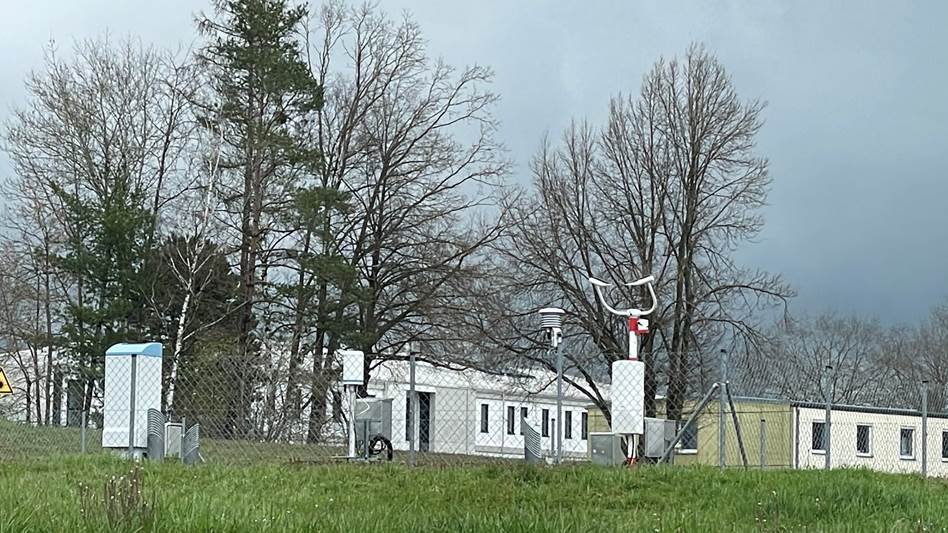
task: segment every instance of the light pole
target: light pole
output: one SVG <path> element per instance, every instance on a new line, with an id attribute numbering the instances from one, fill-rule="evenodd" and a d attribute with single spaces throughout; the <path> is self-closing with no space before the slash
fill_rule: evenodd
<path id="1" fill-rule="evenodd" d="M 549 335 L 551 349 L 556 358 L 557 380 L 556 450 L 555 459 L 556 464 L 560 464 L 562 460 L 562 391 L 563 359 L 560 347 L 562 343 L 562 315 L 566 312 L 559 308 L 544 308 L 539 311 L 541 318 L 541 326 Z"/>
<path id="2" fill-rule="evenodd" d="M 645 366 L 638 358 L 638 337 L 648 333 L 648 321 L 640 317 L 651 314 L 657 308 L 657 299 L 653 286 L 654 276 L 649 276 L 624 285 L 628 287 L 647 286 L 652 301 L 649 309 L 643 310 L 635 308 L 617 309 L 608 304 L 604 298 L 603 289 L 611 285 L 592 277 L 588 278 L 601 302 L 609 313 L 622 317 L 628 324 L 628 359 L 612 362 L 612 384 L 610 393 L 612 410 L 612 429 L 614 433 L 628 435 L 628 456 L 631 462 L 635 456 L 635 435 L 641 436 L 644 432 L 644 388 Z"/>

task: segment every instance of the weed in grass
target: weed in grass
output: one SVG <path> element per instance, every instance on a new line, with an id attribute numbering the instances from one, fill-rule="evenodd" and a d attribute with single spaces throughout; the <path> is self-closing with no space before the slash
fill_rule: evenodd
<path id="1" fill-rule="evenodd" d="M 103 516 L 111 529 L 126 528 L 142 530 L 149 530 L 154 523 L 157 506 L 157 496 L 153 493 L 149 499 L 144 491 L 144 480 L 142 467 L 135 465 L 127 473 L 112 476 L 103 483 L 101 491 L 97 491 L 92 485 L 79 483 L 80 516 L 90 525 L 94 526 L 101 523 Z"/>
<path id="2" fill-rule="evenodd" d="M 772 490 L 770 493 L 757 503 L 757 511 L 755 520 L 758 531 L 784 531 L 780 524 L 781 512 L 781 507 L 776 490 Z"/>

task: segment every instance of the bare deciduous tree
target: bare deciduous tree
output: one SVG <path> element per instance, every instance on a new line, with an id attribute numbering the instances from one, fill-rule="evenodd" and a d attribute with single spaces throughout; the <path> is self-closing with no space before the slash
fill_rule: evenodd
<path id="1" fill-rule="evenodd" d="M 283 242 L 293 249 L 279 265 L 292 273 L 293 294 L 288 300 L 289 334 L 288 386 L 285 400 L 292 414 L 301 410 L 300 369 L 308 354 L 313 362 L 307 405 L 322 406 L 337 367 L 331 355 L 342 345 L 357 347 L 368 353 L 367 370 L 414 340 L 438 338 L 442 303 L 454 297 L 453 281 L 466 275 L 485 244 L 498 237 L 499 220 L 486 221 L 478 215 L 497 205 L 496 196 L 508 165 L 494 136 L 497 124 L 490 111 L 497 98 L 489 89 L 491 71 L 479 66 L 457 69 L 428 56 L 419 26 L 408 18 L 393 22 L 371 5 L 352 8 L 333 2 L 318 10 L 310 36 L 311 66 L 318 83 L 323 87 L 324 100 L 309 133 L 324 162 L 305 184 L 310 216 L 301 218 Z M 312 409 L 307 438 L 316 439 L 326 417 L 322 409 Z"/>
<path id="2" fill-rule="evenodd" d="M 769 183 L 766 160 L 755 154 L 755 137 L 762 124 L 760 102 L 740 100 L 723 66 L 701 46 L 691 46 L 683 60 L 659 61 L 645 78 L 637 98 L 614 97 L 607 124 L 600 131 L 587 124 L 572 124 L 557 147 L 545 141 L 532 166 L 536 191 L 512 206 L 514 230 L 500 249 L 509 263 L 505 307 L 518 309 L 506 338 L 497 339 L 534 362 L 552 368 L 552 362 L 535 346 L 515 339 L 536 338 L 536 326 L 523 320 L 527 313 L 546 303 L 564 306 L 574 338 L 569 341 L 570 380 L 585 391 L 608 414 L 608 405 L 595 383 L 605 375 L 611 361 L 624 357 L 625 332 L 594 298 L 586 276 L 602 277 L 618 286 L 612 297 L 630 304 L 647 301 L 645 290 L 621 285 L 651 272 L 657 276 L 660 307 L 652 317 L 652 333 L 643 339 L 642 356 L 648 367 L 646 397 L 651 400 L 660 387 L 656 368 L 666 366 L 667 415 L 678 419 L 688 395 L 696 393 L 688 384 L 701 373 L 697 365 L 710 359 L 695 356 L 727 342 L 759 342 L 762 333 L 754 314 L 774 303 L 785 303 L 791 292 L 778 276 L 739 267 L 731 256 L 735 247 L 758 233 L 763 223 L 758 211 L 765 201 Z"/>
<path id="3" fill-rule="evenodd" d="M 879 334 L 879 323 L 875 321 L 827 313 L 814 317 L 804 317 L 789 321 L 770 336 L 772 342 L 757 347 L 759 351 L 747 358 L 740 369 L 740 378 L 745 389 L 756 394 L 805 401 L 820 401 L 824 399 L 826 387 L 831 387 L 833 402 L 849 404 L 884 404 L 883 396 L 889 376 L 880 363 L 883 358 L 883 338 Z M 832 377 L 829 385 L 824 381 L 827 375 Z M 827 374 L 826 366 L 832 366 L 832 372 Z"/>
<path id="4" fill-rule="evenodd" d="M 29 99 L 27 106 L 16 110 L 5 132 L 5 147 L 17 175 L 6 187 L 13 192 L 14 225 L 18 227 L 15 238 L 36 252 L 43 291 L 47 296 L 55 292 L 64 296 L 64 311 L 74 368 L 87 383 L 83 407 L 88 408 L 97 382 L 101 383 L 101 358 L 106 345 L 126 337 L 129 326 L 146 322 L 147 306 L 138 303 L 145 298 L 147 273 L 139 269 L 154 236 L 160 208 L 177 196 L 176 188 L 186 183 L 176 164 L 185 140 L 181 118 L 185 102 L 168 90 L 182 79 L 173 59 L 132 41 L 115 45 L 106 39 L 77 42 L 73 60 L 62 61 L 50 46 L 45 71 L 31 75 L 26 82 Z M 47 325 L 47 363 L 52 357 L 52 308 L 43 311 Z M 56 365 L 47 364 L 47 373 Z"/>
<path id="5" fill-rule="evenodd" d="M 948 306 L 943 304 L 932 309 L 927 319 L 917 326 L 900 325 L 896 327 L 880 327 L 873 332 L 878 344 L 878 356 L 871 371 L 879 375 L 876 401 L 883 405 L 916 409 L 920 404 L 922 381 L 929 381 L 929 409 L 933 412 L 944 412 L 948 407 Z"/>

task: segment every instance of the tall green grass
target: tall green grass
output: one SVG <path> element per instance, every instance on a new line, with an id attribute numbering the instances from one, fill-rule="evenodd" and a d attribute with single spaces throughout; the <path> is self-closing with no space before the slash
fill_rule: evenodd
<path id="1" fill-rule="evenodd" d="M 941 481 L 852 470 L 822 471 L 719 471 L 709 468 L 641 468 L 632 470 L 591 467 L 533 468 L 522 466 L 419 467 L 413 469 L 396 465 L 206 465 L 190 468 L 177 464 L 144 464 L 137 474 L 130 463 L 105 456 L 0 462 L 0 532 L 13 531 L 554 531 L 938 531 L 948 529 L 948 485 Z M 118 493 L 125 503 L 110 504 L 105 498 Z M 142 490 L 132 498 L 124 490 Z"/>

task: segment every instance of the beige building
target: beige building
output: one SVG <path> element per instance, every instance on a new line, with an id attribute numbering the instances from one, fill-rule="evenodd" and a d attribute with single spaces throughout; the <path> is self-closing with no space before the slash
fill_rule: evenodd
<path id="1" fill-rule="evenodd" d="M 832 467 L 864 468 L 895 473 L 921 473 L 923 448 L 922 417 L 918 411 L 860 406 L 836 405 L 832 407 L 829 448 Z M 826 458 L 825 405 L 814 403 L 735 397 L 735 409 L 749 466 L 772 468 L 825 468 Z M 683 436 L 673 455 L 675 464 L 695 464 L 718 465 L 720 460 L 719 404 L 715 399 L 698 417 L 695 430 Z M 928 416 L 925 446 L 928 476 L 948 477 L 948 414 L 933 413 Z M 740 448 L 729 408 L 725 414 L 725 463 L 729 466 L 742 466 Z M 590 432 L 609 432 L 609 427 L 600 410 L 590 406 Z M 660 417 L 663 410 L 662 401 L 659 397 L 657 408 Z"/>

